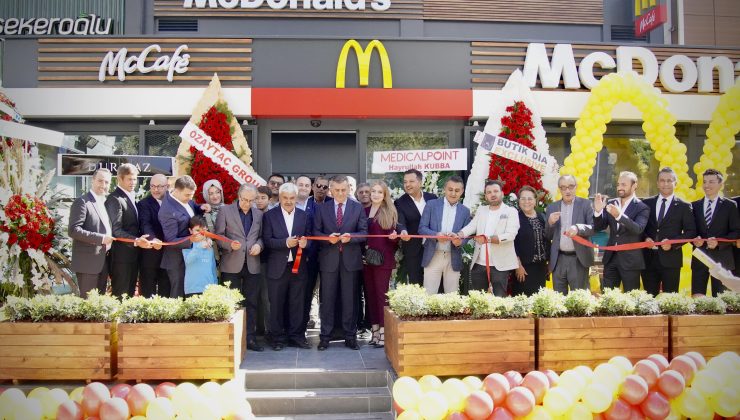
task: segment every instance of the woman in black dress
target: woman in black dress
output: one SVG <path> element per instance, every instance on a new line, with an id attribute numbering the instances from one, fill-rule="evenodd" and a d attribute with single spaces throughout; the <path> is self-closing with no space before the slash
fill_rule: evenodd
<path id="1" fill-rule="evenodd" d="M 530 296 L 546 285 L 546 281 L 548 274 L 548 262 L 550 246 L 550 242 L 545 236 L 545 218 L 543 213 L 537 212 L 535 208 L 536 200 L 536 191 L 531 186 L 523 186 L 518 193 L 520 229 L 515 239 L 515 247 L 520 266 L 515 271 L 515 277 L 513 285 L 513 295 L 523 294 Z"/>

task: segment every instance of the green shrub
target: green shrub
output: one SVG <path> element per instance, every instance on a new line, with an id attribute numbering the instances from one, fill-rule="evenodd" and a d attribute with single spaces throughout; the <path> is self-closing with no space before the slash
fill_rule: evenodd
<path id="1" fill-rule="evenodd" d="M 583 289 L 576 289 L 570 291 L 565 297 L 564 304 L 567 310 L 567 314 L 570 316 L 582 317 L 583 316 L 591 316 L 596 311 L 598 303 L 597 299 L 589 290 Z"/>
<path id="2" fill-rule="evenodd" d="M 532 312 L 532 307 L 531 300 L 526 295 L 520 295 L 516 296 L 510 296 L 503 298 L 498 297 L 493 299 L 494 313 L 497 318 L 525 318 L 530 316 Z"/>
<path id="3" fill-rule="evenodd" d="M 556 317 L 564 315 L 567 313 L 567 309 L 564 303 L 566 297 L 562 294 L 553 290 L 545 288 L 541 288 L 538 292 L 531 296 L 532 308 L 532 314 L 537 317 Z"/>
<path id="4" fill-rule="evenodd" d="M 726 303 L 727 312 L 736 313 L 740 312 L 740 293 L 735 292 L 728 290 L 727 291 L 720 293 L 717 297 L 724 301 L 725 305 Z"/>
<path id="5" fill-rule="evenodd" d="M 717 297 L 702 296 L 694 298 L 694 302 L 695 308 L 694 312 L 698 314 L 725 314 L 727 309 L 727 305 L 721 298 Z"/>
<path id="6" fill-rule="evenodd" d="M 400 285 L 394 290 L 388 292 L 389 307 L 400 317 L 418 317 L 427 315 L 429 313 L 428 296 L 424 288 L 418 285 L 411 284 Z"/>
<path id="7" fill-rule="evenodd" d="M 601 315 L 613 316 L 634 315 L 636 308 L 635 300 L 628 294 L 623 293 L 619 288 L 606 288 L 598 300 L 597 313 Z"/>
<path id="8" fill-rule="evenodd" d="M 661 293 L 656 299 L 661 313 L 671 315 L 684 315 L 693 313 L 695 309 L 694 301 L 691 297 L 678 293 Z"/>
<path id="9" fill-rule="evenodd" d="M 468 298 L 468 305 L 470 312 L 472 318 L 477 319 L 494 318 L 494 296 L 489 293 L 478 290 L 469 291 Z"/>
<path id="10" fill-rule="evenodd" d="M 178 298 L 173 298 L 163 297 L 155 295 L 150 298 L 146 298 L 142 296 L 138 296 L 127 299 L 122 302 L 119 318 L 119 322 L 126 323 L 158 323 L 179 322 L 184 319 L 183 300 Z"/>
<path id="11" fill-rule="evenodd" d="M 82 316 L 86 321 L 95 322 L 111 322 L 116 319 L 121 308 L 121 303 L 116 297 L 109 295 L 100 295 L 97 290 L 90 291 L 86 299 L 81 299 L 80 308 Z"/>
<path id="12" fill-rule="evenodd" d="M 655 315 L 660 313 L 660 309 L 657 302 L 653 296 L 644 290 L 635 289 L 627 293 L 633 300 L 635 304 L 635 315 Z"/>
<path id="13" fill-rule="evenodd" d="M 22 298 L 14 296 L 7 296 L 7 300 L 2 308 L 3 315 L 7 320 L 12 322 L 19 321 L 31 321 L 31 307 L 30 300 L 26 298 Z"/>
<path id="14" fill-rule="evenodd" d="M 467 307 L 468 299 L 456 293 L 445 293 L 443 294 L 437 294 L 429 296 L 428 299 L 429 315 L 436 316 L 449 316 L 462 314 Z"/>
<path id="15" fill-rule="evenodd" d="M 2 309 L 6 319 L 12 321 L 50 322 L 65 321 L 112 322 L 116 317 L 121 304 L 115 297 L 98 294 L 96 290 L 89 294 L 88 299 L 84 299 L 73 295 L 37 295 L 31 298 L 8 297 L 6 304 Z"/>

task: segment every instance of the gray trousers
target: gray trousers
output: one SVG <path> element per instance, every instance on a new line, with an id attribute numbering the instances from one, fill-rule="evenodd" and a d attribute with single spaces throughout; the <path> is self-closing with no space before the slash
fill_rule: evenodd
<path id="1" fill-rule="evenodd" d="M 96 274 L 83 273 L 77 272 L 76 275 L 81 297 L 86 298 L 88 293 L 96 288 L 101 296 L 106 293 L 108 277 L 109 275 L 109 261 L 110 257 L 106 256 L 101 272 Z"/>
<path id="2" fill-rule="evenodd" d="M 589 289 L 589 285 L 588 276 L 589 268 L 582 265 L 575 254 L 571 255 L 565 255 L 559 254 L 553 274 L 553 289 L 564 294 L 568 294 L 568 290 L 581 289 Z"/>

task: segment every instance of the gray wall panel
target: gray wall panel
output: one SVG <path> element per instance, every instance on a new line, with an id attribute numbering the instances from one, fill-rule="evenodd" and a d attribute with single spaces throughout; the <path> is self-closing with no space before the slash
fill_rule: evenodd
<path id="1" fill-rule="evenodd" d="M 532 24 L 498 23 L 439 21 L 426 21 L 424 25 L 424 36 L 432 38 L 446 38 L 474 40 L 535 40 L 548 42 L 563 41 L 602 42 L 602 25 L 582 26 L 558 24 Z"/>
<path id="2" fill-rule="evenodd" d="M 227 19 L 204 18 L 199 20 L 199 34 L 206 35 L 233 35 L 249 37 L 266 36 L 299 36 L 326 37 L 330 36 L 355 37 L 398 37 L 400 33 L 400 25 L 398 20 L 378 20 L 320 19 L 312 20 L 295 18 L 289 19 L 261 18 Z"/>
<path id="3" fill-rule="evenodd" d="M 37 59 L 37 41 L 34 39 L 25 39 L 18 38 L 14 39 L 6 39 L 4 42 L 2 62 L 3 68 L 3 86 L 8 87 L 19 88 L 36 87 L 38 62 Z"/>

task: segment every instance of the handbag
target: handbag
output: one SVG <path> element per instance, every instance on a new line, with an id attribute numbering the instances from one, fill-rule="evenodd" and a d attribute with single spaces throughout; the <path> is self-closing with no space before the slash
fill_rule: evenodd
<path id="1" fill-rule="evenodd" d="M 365 254 L 365 260 L 368 265 L 373 266 L 382 266 L 384 262 L 384 258 L 383 254 L 379 251 L 372 248 L 367 248 Z"/>

